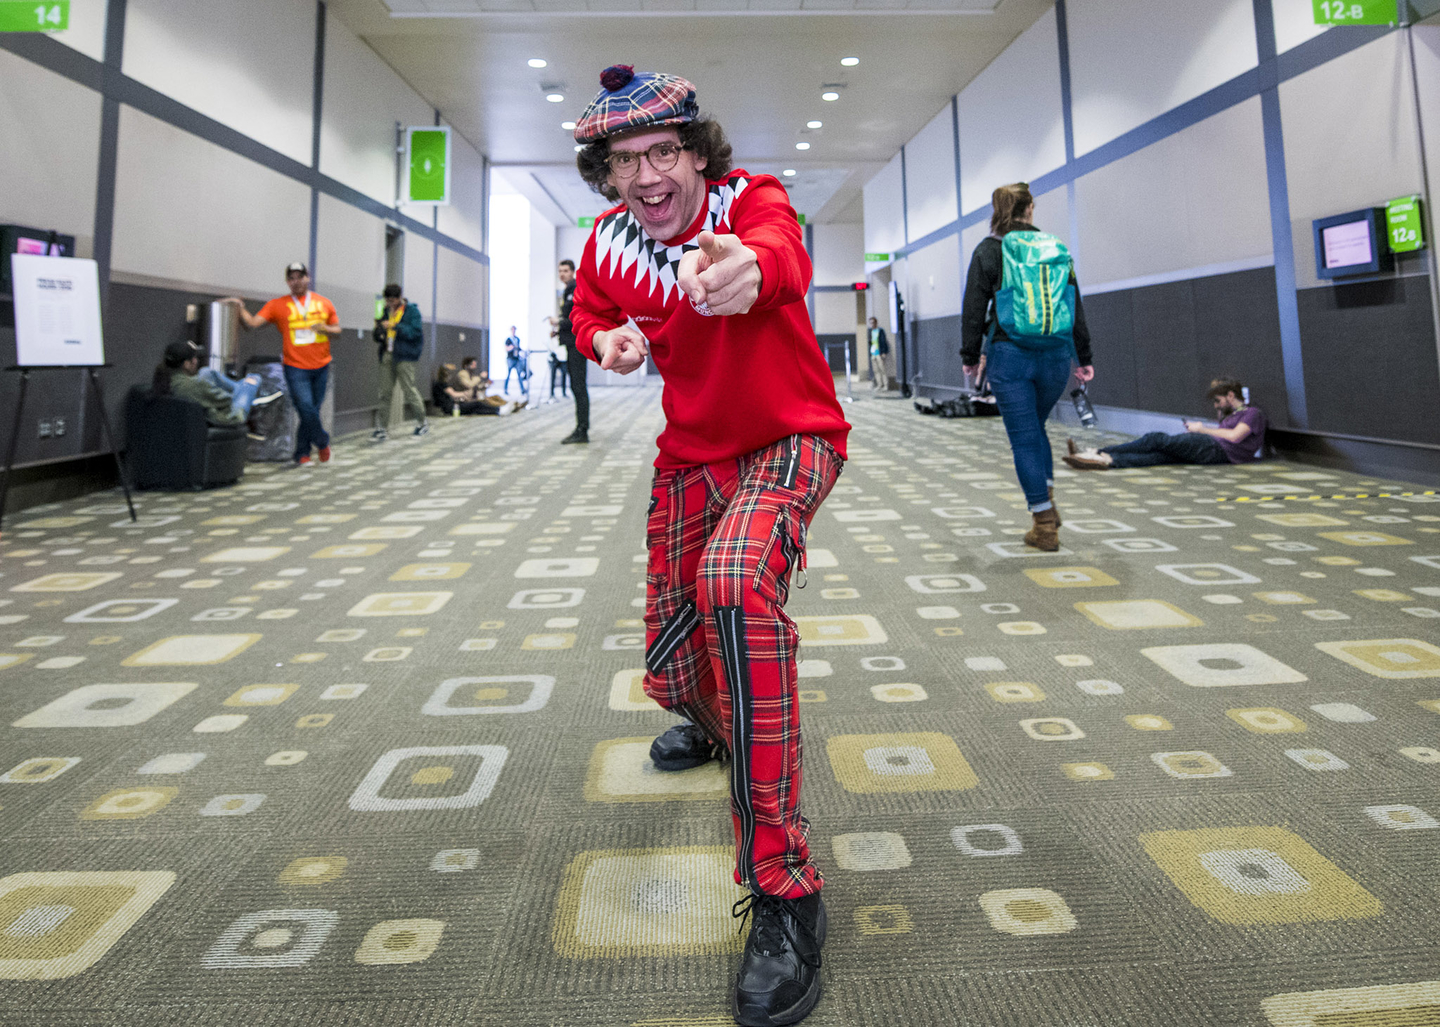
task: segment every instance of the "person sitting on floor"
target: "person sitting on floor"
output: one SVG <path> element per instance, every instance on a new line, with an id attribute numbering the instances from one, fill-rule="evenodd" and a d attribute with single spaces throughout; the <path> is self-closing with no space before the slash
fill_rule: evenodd
<path id="1" fill-rule="evenodd" d="M 462 359 L 457 375 L 458 390 L 464 393 L 467 400 L 479 400 L 484 398 L 489 387 L 490 381 L 487 374 L 478 371 L 478 362 L 475 356 L 467 356 Z"/>
<path id="2" fill-rule="evenodd" d="M 507 401 L 501 397 L 491 397 L 481 394 L 479 399 L 471 399 L 472 392 L 462 387 L 454 365 L 445 363 L 438 368 L 436 381 L 432 385 L 432 402 L 447 417 L 457 412 L 461 415 L 507 415 L 525 406 L 525 401 Z"/>
<path id="3" fill-rule="evenodd" d="M 155 369 L 152 384 L 152 394 L 156 396 L 171 395 L 197 403 L 204 409 L 208 424 L 219 426 L 233 426 L 247 423 L 253 408 L 267 405 L 281 398 L 282 392 L 276 391 L 264 396 L 257 396 L 262 381 L 258 375 L 247 375 L 237 381 L 207 367 L 203 369 L 199 366 L 205 351 L 192 341 L 178 341 L 167 345 L 162 361 Z M 262 440 L 265 436 L 250 425 L 247 432 L 252 439 Z"/>
<path id="4" fill-rule="evenodd" d="M 1167 464 L 1223 464 L 1255 462 L 1263 458 L 1267 420 L 1261 408 L 1247 405 L 1248 390 L 1237 380 L 1216 379 L 1207 393 L 1219 418 L 1218 427 L 1211 427 L 1199 421 L 1184 420 L 1185 433 L 1175 434 L 1152 432 L 1130 442 L 1084 451 L 1071 439 L 1067 439 L 1069 453 L 1063 458 L 1069 466 L 1082 470 L 1143 467 Z"/>

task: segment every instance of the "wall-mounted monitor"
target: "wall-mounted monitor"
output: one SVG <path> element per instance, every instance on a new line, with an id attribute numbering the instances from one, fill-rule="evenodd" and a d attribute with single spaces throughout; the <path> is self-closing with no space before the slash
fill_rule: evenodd
<path id="1" fill-rule="evenodd" d="M 1383 208 L 1367 208 L 1345 214 L 1335 215 L 1313 221 L 1316 273 L 1321 279 L 1335 279 L 1390 270 L 1392 262 L 1385 229 Z"/>
<path id="2" fill-rule="evenodd" d="M 74 257 L 75 239 L 74 235 L 63 235 L 47 229 L 30 228 L 18 225 L 0 225 L 0 293 L 7 296 L 12 293 L 10 255 L 14 254 Z"/>

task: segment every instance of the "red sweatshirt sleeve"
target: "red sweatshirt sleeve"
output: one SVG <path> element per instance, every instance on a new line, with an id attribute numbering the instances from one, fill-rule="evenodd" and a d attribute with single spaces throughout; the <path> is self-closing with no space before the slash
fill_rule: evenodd
<path id="1" fill-rule="evenodd" d="M 625 314 L 601 288 L 596 270 L 595 237 L 593 229 L 584 248 L 577 275 L 571 319 L 577 346 L 588 360 L 598 361 L 593 346 L 594 335 L 599 331 L 607 331 L 625 323 L 627 319 Z"/>
<path id="2" fill-rule="evenodd" d="M 804 299 L 812 277 L 812 265 L 804 245 L 801 227 L 784 189 L 775 179 L 766 176 L 755 179 L 736 202 L 731 221 L 732 230 L 746 246 L 755 251 L 762 278 L 760 294 L 751 311 L 774 309 Z"/>

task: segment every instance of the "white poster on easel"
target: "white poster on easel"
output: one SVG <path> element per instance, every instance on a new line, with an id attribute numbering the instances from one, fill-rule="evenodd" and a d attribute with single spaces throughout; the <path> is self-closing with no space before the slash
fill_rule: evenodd
<path id="1" fill-rule="evenodd" d="M 104 365 L 104 357 L 97 266 L 95 260 L 15 253 L 11 255 L 12 276 L 18 365 L 24 367 L 86 367 Z"/>

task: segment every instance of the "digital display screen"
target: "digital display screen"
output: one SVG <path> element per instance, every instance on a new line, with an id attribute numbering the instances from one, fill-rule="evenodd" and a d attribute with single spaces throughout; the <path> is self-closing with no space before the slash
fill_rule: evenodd
<path id="1" fill-rule="evenodd" d="M 1372 246 L 1370 220 L 1359 220 L 1323 228 L 1321 232 L 1325 267 L 1331 269 L 1371 264 L 1375 258 Z"/>
<path id="2" fill-rule="evenodd" d="M 47 245 L 44 241 L 23 237 L 19 237 L 16 241 L 15 253 L 30 255 L 38 255 L 63 256 L 63 246 L 58 242 L 50 245 L 47 253 Z"/>

